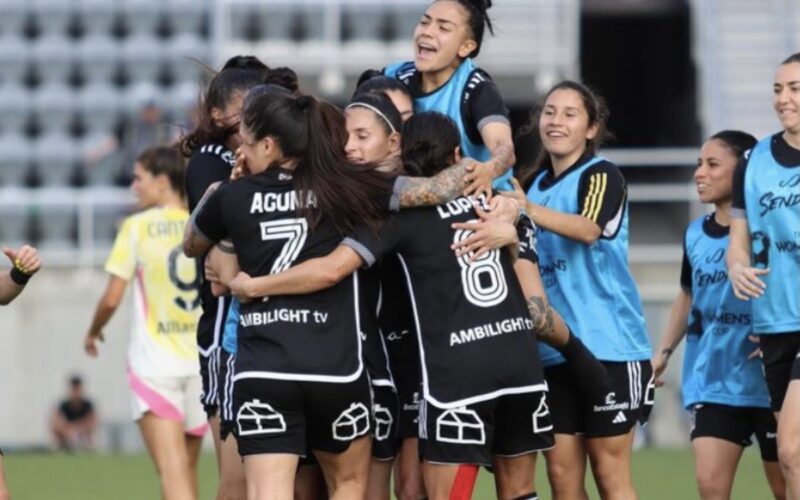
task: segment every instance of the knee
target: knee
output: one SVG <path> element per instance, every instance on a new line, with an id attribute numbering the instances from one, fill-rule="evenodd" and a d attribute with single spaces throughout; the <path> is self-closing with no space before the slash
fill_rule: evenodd
<path id="1" fill-rule="evenodd" d="M 393 487 L 395 497 L 399 500 L 418 500 L 424 496 L 420 482 L 416 481 L 415 477 L 401 474 L 397 474 L 395 477 L 394 489 Z"/>
<path id="2" fill-rule="evenodd" d="M 791 472 L 800 473 L 800 441 L 793 439 L 789 440 L 779 440 L 778 447 L 778 455 L 781 468 L 786 472 Z"/>
<path id="3" fill-rule="evenodd" d="M 724 484 L 720 481 L 719 476 L 714 474 L 713 471 L 698 471 L 696 474 L 696 478 L 699 492 L 702 498 L 727 498 L 729 493 L 727 485 Z"/>

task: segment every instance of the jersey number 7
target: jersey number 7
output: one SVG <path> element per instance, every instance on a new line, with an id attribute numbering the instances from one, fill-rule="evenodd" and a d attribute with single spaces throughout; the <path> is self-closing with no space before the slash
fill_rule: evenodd
<path id="1" fill-rule="evenodd" d="M 275 274 L 284 271 L 289 268 L 297 258 L 305 243 L 308 231 L 308 225 L 305 218 L 294 218 L 260 223 L 261 235 L 262 241 L 275 240 L 286 240 L 279 255 L 273 263 L 270 273 Z"/>

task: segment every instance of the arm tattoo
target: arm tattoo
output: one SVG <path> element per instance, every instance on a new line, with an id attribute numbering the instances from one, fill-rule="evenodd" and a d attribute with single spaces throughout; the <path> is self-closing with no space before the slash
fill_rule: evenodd
<path id="1" fill-rule="evenodd" d="M 426 206 L 433 206 L 446 203 L 460 196 L 465 186 L 464 179 L 467 173 L 466 165 L 473 160 L 463 159 L 454 165 L 429 178 L 417 177 L 406 177 L 397 195 L 401 208 L 406 208 Z"/>
<path id="2" fill-rule="evenodd" d="M 504 143 L 495 148 L 492 152 L 492 159 L 495 163 L 495 176 L 499 176 L 505 173 L 512 165 L 514 156 L 514 149 L 513 144 L 506 144 Z"/>
<path id="3" fill-rule="evenodd" d="M 546 342 L 551 339 L 555 334 L 555 328 L 554 311 L 550 305 L 542 298 L 534 295 L 527 299 L 527 303 L 529 312 L 534 325 L 533 329 L 538 339 Z"/>

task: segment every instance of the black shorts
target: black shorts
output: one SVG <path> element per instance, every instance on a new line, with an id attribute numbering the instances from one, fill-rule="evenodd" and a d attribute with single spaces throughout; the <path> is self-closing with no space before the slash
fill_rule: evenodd
<path id="1" fill-rule="evenodd" d="M 421 394 L 421 385 L 417 384 L 415 387 L 409 388 L 397 384 L 399 405 L 397 439 L 399 447 L 402 440 L 410 438 L 417 438 L 419 434 L 419 413 Z"/>
<path id="2" fill-rule="evenodd" d="M 309 450 L 337 453 L 345 452 L 352 441 L 368 435 L 371 427 L 371 396 L 368 378 L 365 371 L 357 380 L 347 383 L 289 381 L 270 379 L 248 378 L 235 381 L 233 395 L 236 424 L 235 431 L 239 452 L 242 456 L 270 453 L 284 453 L 305 456 Z"/>
<path id="3" fill-rule="evenodd" d="M 219 391 L 220 393 L 219 379 L 220 361 L 222 349 L 220 347 L 216 347 L 211 350 L 208 356 L 199 355 L 200 373 L 202 381 L 202 389 L 201 402 L 208 419 L 217 415 L 219 404 Z"/>
<path id="4" fill-rule="evenodd" d="M 763 461 L 778 462 L 777 445 L 777 423 L 771 410 L 766 408 L 748 407 L 738 407 L 709 403 L 695 404 L 690 413 L 691 433 L 691 440 L 701 437 L 709 437 L 716 438 L 731 442 L 742 447 L 746 447 L 752 444 L 751 436 L 755 435 L 758 442 Z"/>
<path id="5" fill-rule="evenodd" d="M 396 455 L 398 448 L 397 432 L 398 424 L 398 398 L 394 389 L 389 386 L 373 386 L 372 412 L 373 416 L 373 434 L 372 457 L 379 461 L 392 460 Z"/>
<path id="6" fill-rule="evenodd" d="M 551 366 L 544 369 L 545 377 L 549 386 L 548 401 L 555 427 L 554 433 L 575 435 L 582 434 L 589 438 L 609 437 L 627 434 L 637 423 L 646 424 L 654 402 L 655 386 L 649 361 L 633 361 L 631 362 L 602 362 L 609 374 L 614 391 L 606 395 L 604 400 L 598 401 L 587 400 L 576 377 L 566 363 Z"/>
<path id="7" fill-rule="evenodd" d="M 800 332 L 780 334 L 767 334 L 759 335 L 759 344 L 762 354 L 762 359 L 764 366 L 764 374 L 771 401 L 772 410 L 780 412 L 790 381 L 800 379 L 800 360 L 798 356 L 800 352 Z"/>
<path id="8" fill-rule="evenodd" d="M 235 422 L 233 410 L 233 384 L 235 355 L 229 353 L 224 349 L 220 349 L 220 358 L 218 378 L 219 395 L 220 437 L 223 442 L 231 432 L 234 432 L 236 422 Z"/>
<path id="9" fill-rule="evenodd" d="M 470 464 L 491 466 L 493 456 L 514 457 L 552 448 L 554 444 L 553 425 L 547 403 L 546 392 L 541 392 L 507 395 L 491 400 L 451 409 L 438 408 L 423 399 L 420 404 L 420 455 L 425 461 L 436 464 Z"/>

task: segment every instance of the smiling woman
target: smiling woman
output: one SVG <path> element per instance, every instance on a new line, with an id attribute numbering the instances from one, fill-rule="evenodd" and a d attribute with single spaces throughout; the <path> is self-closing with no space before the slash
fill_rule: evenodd
<path id="1" fill-rule="evenodd" d="M 461 137 L 461 148 L 464 155 L 481 162 L 468 178 L 468 192 L 487 191 L 493 181 L 495 187 L 510 187 L 506 182 L 511 175 L 510 168 L 515 161 L 509 113 L 497 88 L 488 73 L 475 66 L 473 59 L 480 53 L 485 29 L 494 32 L 487 12 L 491 5 L 489 0 L 437 0 L 431 4 L 423 15 L 414 32 L 414 61 L 392 64 L 385 68 L 384 73 L 401 81 L 409 90 L 414 100 L 415 112 L 435 111 L 447 115 L 457 123 Z"/>

